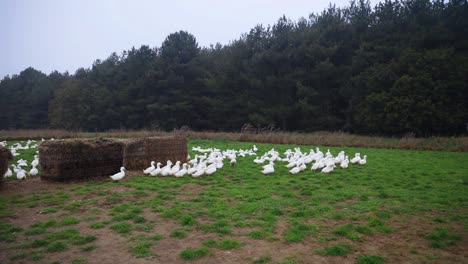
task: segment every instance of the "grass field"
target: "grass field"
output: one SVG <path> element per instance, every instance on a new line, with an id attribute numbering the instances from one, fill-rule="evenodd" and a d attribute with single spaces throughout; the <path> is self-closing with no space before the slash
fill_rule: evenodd
<path id="1" fill-rule="evenodd" d="M 121 182 L 99 181 L 71 183 L 49 183 L 30 178 L 26 181 L 8 180 L 4 189 L 0 191 L 0 263 L 261 263 L 466 263 L 468 259 L 467 251 L 468 209 L 468 153 L 329 147 L 334 156 L 342 149 L 352 157 L 356 151 L 369 156 L 366 166 L 352 166 L 345 170 L 336 170 L 328 175 L 310 171 L 291 176 L 281 162 L 276 164 L 274 174 L 267 176 L 260 175 L 261 166 L 252 162 L 254 157 L 238 158 L 238 165 L 232 168 L 226 162 L 225 167 L 214 175 L 200 178 L 147 177 L 135 172 Z M 223 149 L 251 148 L 252 144 L 223 140 L 190 140 L 189 146 L 215 147 Z M 282 152 L 297 145 L 257 144 L 260 155 L 273 147 Z M 22 157 L 31 160 L 34 150 L 30 150 Z M 304 152 L 312 146 L 300 146 Z"/>

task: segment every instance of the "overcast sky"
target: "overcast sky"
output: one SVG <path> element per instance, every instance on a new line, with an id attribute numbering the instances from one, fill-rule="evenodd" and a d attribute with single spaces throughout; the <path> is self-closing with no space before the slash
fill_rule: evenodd
<path id="1" fill-rule="evenodd" d="M 200 46 L 208 46 L 217 42 L 227 44 L 258 24 L 274 24 L 283 14 L 294 20 L 312 13 L 321 12 L 331 1 L 340 7 L 349 5 L 349 0 L 238 0 L 234 1 L 212 0 L 53 0 L 0 0 L 0 78 L 9 75 L 16 74 L 30 66 L 48 74 L 53 70 L 74 72 L 78 67 L 90 67 L 95 59 L 105 59 L 114 51 L 120 53 L 133 47 L 138 48 L 142 45 L 159 46 L 169 33 L 185 29 L 196 37 Z"/>

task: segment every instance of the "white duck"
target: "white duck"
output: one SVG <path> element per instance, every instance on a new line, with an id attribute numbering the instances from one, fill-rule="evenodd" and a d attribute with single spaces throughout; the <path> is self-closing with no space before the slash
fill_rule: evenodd
<path id="1" fill-rule="evenodd" d="M 273 173 L 274 173 L 275 169 L 274 171 L 274 164 L 271 160 L 270 163 L 268 165 L 264 166 L 264 168 L 261 173 L 265 175 L 267 175 Z"/>
<path id="2" fill-rule="evenodd" d="M 26 179 L 26 173 L 20 166 L 16 175 L 18 180 L 21 180 Z"/>
<path id="3" fill-rule="evenodd" d="M 161 174 L 162 176 L 166 176 L 170 175 L 172 163 L 170 160 L 168 160 L 166 166 L 164 166 L 161 170 Z"/>
<path id="4" fill-rule="evenodd" d="M 198 166 L 196 171 L 192 174 L 191 175 L 196 178 L 196 177 L 200 177 L 205 174 L 206 167 L 205 163 L 200 163 L 199 166 Z"/>
<path id="5" fill-rule="evenodd" d="M 356 153 L 354 158 L 352 160 L 351 158 L 351 163 L 354 164 L 359 163 L 360 159 L 361 161 L 360 154 L 361 153 Z"/>
<path id="6" fill-rule="evenodd" d="M 39 164 L 39 159 L 37 154 L 36 156 L 35 154 L 34 159 L 31 164 L 33 167 L 37 167 Z"/>
<path id="7" fill-rule="evenodd" d="M 155 165 L 156 163 L 155 161 L 151 161 L 151 166 L 147 168 L 143 171 L 145 175 L 146 174 L 149 174 L 154 170 L 156 169 Z"/>
<path id="8" fill-rule="evenodd" d="M 182 169 L 177 172 L 174 176 L 177 177 L 182 177 L 187 174 L 187 165 L 185 162 L 182 166 Z"/>
<path id="9" fill-rule="evenodd" d="M 210 175 L 214 174 L 217 170 L 217 166 L 216 163 L 212 163 L 214 164 L 211 164 L 206 168 L 205 173 L 206 175 Z"/>
<path id="10" fill-rule="evenodd" d="M 298 164 L 297 166 L 296 166 L 289 171 L 291 174 L 296 174 L 300 172 L 301 170 Z"/>
<path id="11" fill-rule="evenodd" d="M 5 172 L 4 178 L 12 177 L 13 175 L 13 173 L 11 169 L 9 167 L 6 173 Z"/>
<path id="12" fill-rule="evenodd" d="M 180 172 L 180 163 L 182 162 L 178 161 L 177 161 L 175 165 L 171 168 L 171 170 L 169 174 L 171 175 L 175 175 L 179 170 Z"/>
<path id="13" fill-rule="evenodd" d="M 115 174 L 109 177 L 111 178 L 111 179 L 115 181 L 119 181 L 125 177 L 125 169 L 126 168 L 122 167 L 120 168 L 120 172 Z"/>
<path id="14" fill-rule="evenodd" d="M 346 156 L 346 158 L 341 162 L 340 167 L 344 169 L 348 168 L 349 162 L 348 156 Z"/>
<path id="15" fill-rule="evenodd" d="M 33 168 L 29 171 L 29 175 L 34 176 L 38 175 L 38 170 L 34 165 Z"/>
<path id="16" fill-rule="evenodd" d="M 325 167 L 324 161 L 321 159 L 317 161 L 312 165 L 311 170 L 316 170 L 321 169 Z"/>
<path id="17" fill-rule="evenodd" d="M 329 164 L 327 167 L 323 168 L 321 172 L 324 173 L 329 173 L 333 171 L 335 165 Z"/>
<path id="18" fill-rule="evenodd" d="M 360 166 L 361 165 L 365 165 L 367 162 L 366 158 L 367 160 L 367 155 L 364 155 L 364 158 L 359 161 Z"/>
<path id="19" fill-rule="evenodd" d="M 197 165 L 196 163 L 191 166 L 193 167 L 189 167 L 187 170 L 187 174 L 191 174 L 190 175 L 194 174 L 197 170 Z"/>
<path id="20" fill-rule="evenodd" d="M 233 157 L 232 159 L 231 157 L 230 164 L 233 166 L 237 164 L 237 161 L 235 157 Z"/>
<path id="21" fill-rule="evenodd" d="M 154 177 L 155 176 L 159 175 L 160 174 L 162 170 L 160 166 L 161 166 L 161 164 L 159 161 L 157 164 L 157 167 L 153 170 L 150 172 L 150 175 Z"/>

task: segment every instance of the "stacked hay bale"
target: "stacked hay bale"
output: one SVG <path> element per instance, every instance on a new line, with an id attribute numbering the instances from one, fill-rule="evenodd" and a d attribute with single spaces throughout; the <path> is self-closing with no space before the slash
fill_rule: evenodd
<path id="1" fill-rule="evenodd" d="M 119 171 L 123 161 L 123 151 L 124 143 L 120 141 L 103 139 L 95 140 L 76 140 L 48 141 L 42 142 L 39 147 L 39 153 L 41 170 L 41 178 L 56 180 L 68 180 L 95 177 L 109 176 Z"/>
<path id="2" fill-rule="evenodd" d="M 1 146 L 0 147 L 0 185 L 2 184 L 4 176 L 8 168 L 9 160 L 10 162 L 13 158 L 13 156 L 9 149 L 5 147 Z"/>
<path id="3" fill-rule="evenodd" d="M 174 164 L 177 161 L 185 162 L 187 157 L 187 137 L 181 136 L 176 136 L 172 137 L 153 137 L 131 140 L 127 141 L 124 150 L 124 167 L 129 170 L 141 170 L 149 166 L 151 161 L 160 162 L 165 164 L 167 160 L 171 160 Z"/>

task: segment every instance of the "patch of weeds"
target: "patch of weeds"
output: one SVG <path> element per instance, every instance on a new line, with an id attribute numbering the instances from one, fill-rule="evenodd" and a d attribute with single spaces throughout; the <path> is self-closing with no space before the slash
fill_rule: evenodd
<path id="1" fill-rule="evenodd" d="M 348 239 L 355 240 L 361 240 L 362 238 L 361 236 L 353 231 L 354 229 L 353 225 L 349 224 L 344 224 L 346 225 L 341 225 L 332 230 L 332 232 L 333 234 L 347 237 Z"/>
<path id="2" fill-rule="evenodd" d="M 28 230 L 23 233 L 27 236 L 37 235 L 46 233 L 48 231 L 44 228 L 35 228 Z"/>
<path id="3" fill-rule="evenodd" d="M 427 235 L 426 236 L 427 239 L 431 240 L 431 247 L 436 248 L 440 248 L 453 245 L 459 240 L 462 239 L 460 235 L 451 234 L 447 229 L 443 228 L 435 228 L 433 232 L 431 234 Z"/>
<path id="4" fill-rule="evenodd" d="M 202 257 L 207 256 L 212 254 L 210 250 L 206 248 L 196 248 L 194 249 L 190 248 L 180 252 L 179 255 L 182 259 L 187 260 L 192 260 L 197 259 Z"/>
<path id="5" fill-rule="evenodd" d="M 159 234 L 155 234 L 155 235 L 149 237 L 149 239 L 153 240 L 158 241 L 164 238 L 163 237 L 163 236 Z"/>
<path id="6" fill-rule="evenodd" d="M 31 227 L 36 228 L 44 228 L 55 227 L 59 225 L 59 222 L 57 220 L 53 219 L 50 219 L 44 222 L 37 222 L 31 225 Z"/>
<path id="7" fill-rule="evenodd" d="M 90 227 L 90 228 L 94 229 L 98 229 L 106 227 L 104 226 L 106 225 L 101 222 L 95 222 L 91 224 Z"/>
<path id="8" fill-rule="evenodd" d="M 358 255 L 356 259 L 356 264 L 382 264 L 385 262 L 385 258 L 383 256 L 377 255 Z"/>
<path id="9" fill-rule="evenodd" d="M 355 226 L 355 231 L 357 231 L 359 233 L 368 235 L 372 235 L 373 233 L 372 229 L 369 226 L 365 225 L 358 225 L 360 226 Z"/>
<path id="10" fill-rule="evenodd" d="M 310 235 L 315 233 L 319 229 L 315 226 L 307 225 L 305 224 L 293 223 L 290 228 L 286 234 L 284 239 L 288 242 L 299 242 L 303 240 L 306 237 Z"/>
<path id="11" fill-rule="evenodd" d="M 144 217 L 138 215 L 133 217 L 133 221 L 136 223 L 143 223 L 147 221 Z"/>
<path id="12" fill-rule="evenodd" d="M 140 242 L 134 246 L 130 248 L 130 250 L 135 257 L 140 258 L 150 256 L 152 253 L 150 249 L 150 248 L 152 245 L 152 243 L 151 242 L 143 241 L 144 242 Z"/>
<path id="13" fill-rule="evenodd" d="M 328 256 L 342 256 L 346 255 L 350 252 L 351 252 L 353 248 L 352 245 L 351 245 L 347 243 L 337 243 L 337 244 L 320 249 L 316 251 L 318 254 Z"/>
<path id="14" fill-rule="evenodd" d="M 80 248 L 80 251 L 85 252 L 87 252 L 95 250 L 97 247 L 94 245 L 90 245 Z"/>
<path id="15" fill-rule="evenodd" d="M 49 208 L 46 208 L 39 212 L 42 214 L 56 213 L 57 211 L 57 209 L 52 207 L 47 207 Z"/>
<path id="16" fill-rule="evenodd" d="M 81 221 L 74 217 L 66 217 L 66 218 L 62 220 L 60 224 L 63 225 L 72 225 L 77 224 Z"/>
<path id="17" fill-rule="evenodd" d="M 206 232 L 213 232 L 221 234 L 231 234 L 231 229 L 230 224 L 226 221 L 219 221 L 213 224 L 205 225 L 200 226 L 200 229 Z"/>
<path id="18" fill-rule="evenodd" d="M 180 238 L 184 238 L 187 237 L 187 233 L 183 230 L 181 229 L 175 229 L 171 231 L 170 237 Z"/>
<path id="19" fill-rule="evenodd" d="M 216 246 L 217 242 L 213 239 L 208 239 L 202 242 L 203 246 L 208 247 L 212 247 Z"/>
<path id="20" fill-rule="evenodd" d="M 85 236 L 76 236 L 71 239 L 72 244 L 77 245 L 82 245 L 95 241 L 97 238 L 95 236 L 87 235 Z"/>
<path id="21" fill-rule="evenodd" d="M 12 242 L 16 240 L 16 237 L 17 233 L 23 231 L 23 229 L 18 227 L 16 227 L 10 224 L 5 222 L 1 222 L 0 225 L 0 241 L 7 242 Z"/>
<path id="22" fill-rule="evenodd" d="M 338 239 L 335 237 L 320 237 L 316 240 L 319 242 L 325 242 L 334 241 Z"/>
<path id="23" fill-rule="evenodd" d="M 46 250 L 46 251 L 50 253 L 53 252 L 59 252 L 67 250 L 69 248 L 67 244 L 63 242 L 59 241 L 55 241 L 50 244 L 49 245 Z"/>
<path id="24" fill-rule="evenodd" d="M 375 213 L 376 216 L 381 219 L 390 219 L 391 217 L 391 213 L 388 211 L 379 211 Z"/>
<path id="25" fill-rule="evenodd" d="M 120 222 L 122 223 L 118 223 L 111 226 L 110 228 L 116 232 L 122 234 L 130 233 L 133 229 L 133 227 L 130 223 L 126 222 Z"/>
<path id="26" fill-rule="evenodd" d="M 33 261 L 37 261 L 43 259 L 44 257 L 44 255 L 40 252 L 32 252 L 30 255 L 30 259 Z"/>
<path id="27" fill-rule="evenodd" d="M 45 238 L 52 240 L 67 240 L 79 235 L 79 230 L 75 229 L 65 229 L 67 230 L 62 230 L 57 232 L 51 233 L 46 234 Z"/>
<path id="28" fill-rule="evenodd" d="M 263 257 L 259 257 L 253 260 L 253 263 L 256 264 L 263 264 L 268 263 L 273 259 L 269 256 L 261 256 Z"/>
<path id="29" fill-rule="evenodd" d="M 88 261 L 84 258 L 78 258 L 74 259 L 70 262 L 73 264 L 86 264 L 87 262 Z"/>
<path id="30" fill-rule="evenodd" d="M 150 232 L 152 231 L 154 227 L 153 223 L 149 222 L 150 223 L 147 223 L 143 225 L 141 225 L 141 224 L 136 227 L 136 229 L 141 230 L 139 231 Z"/>
<path id="31" fill-rule="evenodd" d="M 280 261 L 275 264 L 297 264 L 297 262 L 293 259 L 285 259 L 287 260 Z"/>
<path id="32" fill-rule="evenodd" d="M 45 246 L 50 243 L 48 242 L 50 241 L 43 239 L 36 239 L 31 242 L 27 242 L 14 247 L 15 248 L 21 249 L 32 248 L 36 248 Z"/>
<path id="33" fill-rule="evenodd" d="M 192 226 L 196 224 L 197 223 L 195 219 L 190 215 L 186 215 L 182 216 L 180 220 L 180 224 L 183 226 Z"/>
<path id="34" fill-rule="evenodd" d="M 254 239 L 263 239 L 270 235 L 271 233 L 267 231 L 263 230 L 255 230 L 257 231 L 253 231 L 248 234 L 248 236 Z"/>
<path id="35" fill-rule="evenodd" d="M 243 245 L 243 243 L 237 240 L 231 239 L 225 239 L 220 241 L 216 244 L 216 248 L 217 247 L 221 249 L 228 250 L 242 247 Z"/>
<path id="36" fill-rule="evenodd" d="M 21 252 L 23 253 L 18 253 L 10 256 L 9 259 L 12 260 L 18 260 L 26 258 L 28 255 L 27 253 Z"/>

